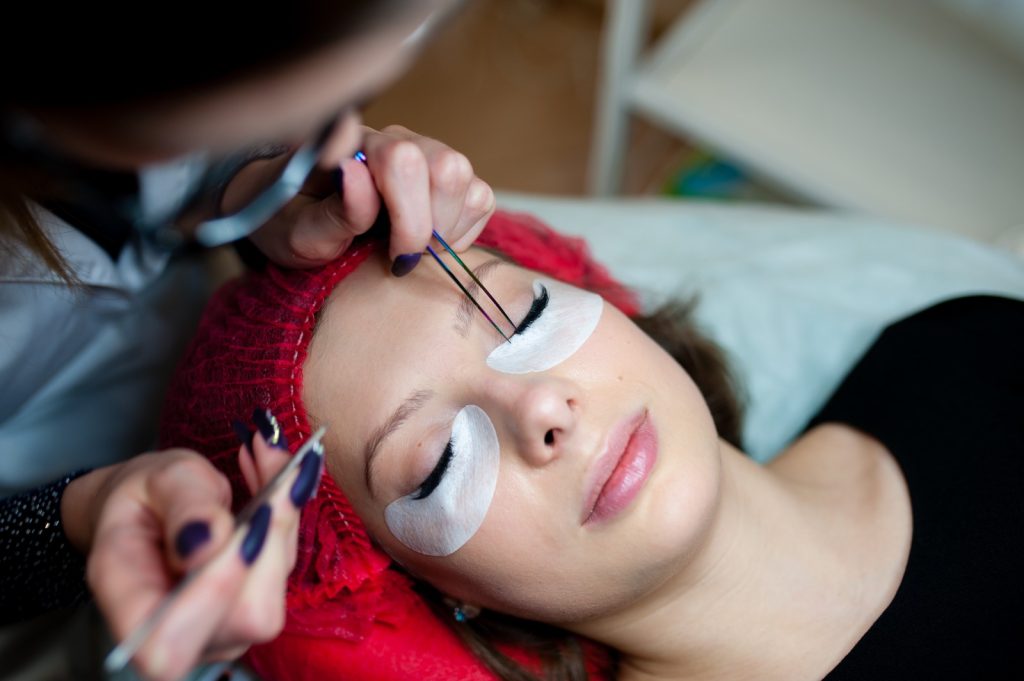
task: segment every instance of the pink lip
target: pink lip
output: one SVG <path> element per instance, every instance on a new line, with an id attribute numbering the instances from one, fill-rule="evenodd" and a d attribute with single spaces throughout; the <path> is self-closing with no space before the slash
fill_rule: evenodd
<path id="1" fill-rule="evenodd" d="M 621 422 L 611 431 L 604 451 L 591 468 L 585 501 L 582 511 L 582 525 L 599 523 L 611 520 L 626 509 L 644 486 L 656 461 L 658 448 L 657 433 L 645 409 Z"/>

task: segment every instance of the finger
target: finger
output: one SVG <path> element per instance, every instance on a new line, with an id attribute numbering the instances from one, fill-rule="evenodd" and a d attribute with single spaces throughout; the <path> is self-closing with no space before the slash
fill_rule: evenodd
<path id="1" fill-rule="evenodd" d="M 254 241 L 262 248 L 265 243 L 274 252 L 283 254 L 286 262 L 275 261 L 289 266 L 306 267 L 323 264 L 340 256 L 350 245 L 354 237 L 364 233 L 374 224 L 381 207 L 381 202 L 369 170 L 359 161 L 350 159 L 341 165 L 339 173 L 331 175 L 330 191 L 298 195 L 269 225 L 254 235 Z M 275 247 L 271 242 L 275 236 L 277 240 L 283 242 Z M 268 231 L 265 238 L 264 229 Z"/>
<path id="2" fill-rule="evenodd" d="M 250 240 L 271 260 L 281 266 L 292 268 L 309 268 L 329 262 L 345 251 L 350 244 L 354 233 L 341 218 L 341 199 L 335 194 L 320 198 L 300 194 L 294 198 L 274 217 L 250 236 Z"/>
<path id="3" fill-rule="evenodd" d="M 116 640 L 122 640 L 150 614 L 170 588 L 175 580 L 165 561 L 163 525 L 138 499 L 112 496 L 105 506 L 98 522 L 87 564 L 87 582 Z"/>
<path id="4" fill-rule="evenodd" d="M 261 433 L 257 433 L 253 443 L 253 458 L 260 489 L 268 484 L 287 463 L 291 458 L 291 454 L 285 449 L 270 446 L 265 438 Z"/>
<path id="5" fill-rule="evenodd" d="M 413 142 L 420 148 L 427 160 L 430 188 L 431 215 L 433 228 L 446 236 L 456 236 L 453 230 L 456 226 L 465 207 L 468 192 L 471 188 L 475 173 L 469 160 L 466 156 L 437 140 L 417 134 L 401 126 L 390 126 L 381 131 L 396 137 Z"/>
<path id="6" fill-rule="evenodd" d="M 203 663 L 216 662 L 225 662 L 235 660 L 241 657 L 248 649 L 251 645 L 245 644 L 233 647 L 219 648 L 212 650 L 207 650 L 202 659 Z"/>
<path id="7" fill-rule="evenodd" d="M 239 449 L 238 461 L 240 470 L 250 495 L 257 494 L 261 486 L 258 472 L 254 461 L 248 447 L 242 445 Z"/>
<path id="8" fill-rule="evenodd" d="M 367 165 L 351 157 L 340 164 L 341 186 L 337 188 L 342 200 L 342 216 L 354 235 L 363 234 L 373 226 L 381 210 L 381 199 Z"/>
<path id="9" fill-rule="evenodd" d="M 392 261 L 399 256 L 419 254 L 427 247 L 433 227 L 431 207 L 429 167 L 423 150 L 413 141 L 371 131 L 364 140 L 368 166 L 378 190 L 389 213 L 391 225 L 389 256 Z"/>
<path id="10" fill-rule="evenodd" d="M 329 137 L 325 142 L 320 154 L 318 161 L 322 168 L 331 169 L 341 166 L 346 159 L 350 159 L 361 144 L 364 132 L 359 111 L 355 108 L 349 108 L 341 113 Z"/>
<path id="11" fill-rule="evenodd" d="M 266 641 L 277 635 L 283 626 L 285 615 L 284 605 L 287 580 L 295 564 L 300 510 L 318 485 L 323 468 L 323 456 L 313 450 L 305 453 L 296 472 L 286 478 L 284 489 L 275 494 L 271 501 L 273 518 L 264 553 L 248 573 L 246 585 L 223 636 L 217 638 L 219 646 L 229 648 L 239 645 Z M 275 475 L 279 462 L 274 460 L 282 455 L 260 441 L 254 445 L 257 467 L 263 467 L 265 475 Z"/>
<path id="12" fill-rule="evenodd" d="M 453 249 L 457 251 L 462 251 L 468 248 L 478 237 L 494 213 L 496 206 L 494 193 L 489 184 L 475 177 L 467 193 L 463 212 L 449 242 Z"/>
<path id="13" fill-rule="evenodd" d="M 258 527 L 247 527 L 240 533 L 232 536 L 231 540 L 179 594 L 134 658 L 134 665 L 147 676 L 157 679 L 177 679 L 198 662 L 207 647 L 221 634 L 223 627 L 242 592 L 249 564 L 252 542 L 248 540 L 253 531 L 260 531 Z M 260 540 L 265 539 L 265 529 Z"/>
<path id="14" fill-rule="evenodd" d="M 317 488 L 323 468 L 323 456 L 314 452 L 307 452 L 295 472 L 286 478 L 282 487 L 271 499 L 272 523 L 263 554 L 254 564 L 246 579 L 247 583 L 237 605 L 221 634 L 217 636 L 214 651 L 233 650 L 240 646 L 269 640 L 279 633 L 284 623 L 284 607 L 287 579 L 295 564 L 301 508 Z M 259 435 L 254 443 L 254 459 L 263 477 L 269 478 L 276 474 L 286 457 L 283 452 L 267 445 Z"/>
<path id="15" fill-rule="evenodd" d="M 227 479 L 206 460 L 195 453 L 188 453 L 150 475 L 147 486 L 150 512 L 163 521 L 164 536 L 168 538 L 167 559 L 173 570 L 184 572 L 205 562 L 225 542 L 235 526 L 230 512 L 231 492 Z"/>
<path id="16" fill-rule="evenodd" d="M 211 650 L 217 651 L 266 642 L 275 637 L 284 627 L 287 580 L 295 560 L 295 550 L 299 516 L 286 495 L 276 494 L 271 506 L 270 527 L 261 553 L 252 564 L 246 575 L 244 586 L 222 627 L 212 641 Z"/>

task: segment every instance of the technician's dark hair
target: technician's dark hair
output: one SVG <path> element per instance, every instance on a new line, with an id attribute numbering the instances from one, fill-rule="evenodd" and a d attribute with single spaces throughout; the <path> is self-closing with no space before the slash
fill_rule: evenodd
<path id="1" fill-rule="evenodd" d="M 371 29 L 421 0 L 291 0 L 261 6 L 205 0 L 182 0 L 171 3 L 149 3 L 132 6 L 89 3 L 16 3 L 6 10 L 0 52 L 5 71 L 0 106 L 67 107 L 119 105 L 217 85 L 276 67 L 348 37 Z"/>
<path id="2" fill-rule="evenodd" d="M 583 644 L 577 636 L 559 628 L 488 611 L 471 620 L 460 623 L 454 620 L 452 609 L 433 587 L 420 583 L 419 587 L 440 618 L 449 624 L 467 648 L 502 681 L 589 681 L 588 667 L 599 678 L 614 678 L 617 662 L 616 654 L 591 644 Z M 672 356 L 687 372 L 697 385 L 708 405 L 720 437 L 739 448 L 741 444 L 742 406 L 739 387 L 729 368 L 723 351 L 699 331 L 693 315 L 697 299 L 669 302 L 651 314 L 634 318 L 634 322 Z M 504 653 L 510 647 L 528 651 L 536 662 L 528 668 Z"/>
<path id="3" fill-rule="evenodd" d="M 3 84 L 0 88 L 0 127 L 8 125 L 9 113 L 21 110 L 63 109 L 71 111 L 126 106 L 213 88 L 228 82 L 275 68 L 356 34 L 369 31 L 421 0 L 290 0 L 262 7 L 211 0 L 183 0 L 172 3 L 103 6 L 95 3 L 18 2 L 5 9 L 3 27 L 0 31 L 0 61 L 3 65 Z M 0 240 L 9 239 L 23 244 L 69 284 L 75 284 L 74 275 L 31 213 L 28 201 L 55 198 L 47 177 L 36 168 L 22 162 L 4 143 L 5 130 L 0 129 Z"/>

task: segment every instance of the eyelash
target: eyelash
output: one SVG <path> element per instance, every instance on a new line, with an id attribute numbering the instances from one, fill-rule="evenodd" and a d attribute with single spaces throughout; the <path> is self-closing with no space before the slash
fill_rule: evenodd
<path id="1" fill-rule="evenodd" d="M 438 487 L 454 456 L 452 441 L 450 438 L 441 457 L 437 464 L 417 490 L 413 494 L 413 499 L 418 500 L 426 498 Z"/>
<path id="2" fill-rule="evenodd" d="M 520 335 L 540 317 L 548 305 L 549 301 L 549 297 L 547 289 L 541 284 L 541 294 L 534 299 L 530 309 L 522 321 L 517 327 L 513 335 Z"/>
<path id="3" fill-rule="evenodd" d="M 442 455 L 434 468 L 413 494 L 413 499 L 419 500 L 427 497 L 438 487 L 455 454 L 451 438 L 447 443 Z M 515 330 L 513 335 L 520 335 L 538 319 L 547 307 L 549 302 L 549 295 L 545 286 L 541 285 L 541 294 L 534 299 L 530 309 Z"/>

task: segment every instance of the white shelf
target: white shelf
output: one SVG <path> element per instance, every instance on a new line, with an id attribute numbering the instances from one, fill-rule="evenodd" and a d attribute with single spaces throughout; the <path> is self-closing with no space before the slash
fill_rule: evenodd
<path id="1" fill-rule="evenodd" d="M 1015 229 L 1024 229 L 1024 64 L 931 1 L 910 0 L 706 0 L 672 26 L 648 57 L 637 63 L 620 89 L 630 109 L 681 135 L 691 137 L 815 203 L 955 230 L 994 242 L 1020 238 Z"/>

